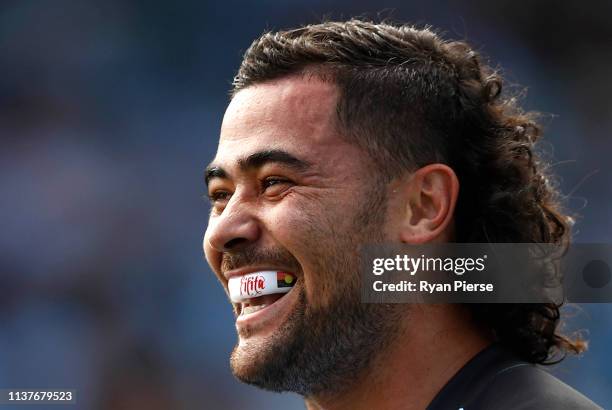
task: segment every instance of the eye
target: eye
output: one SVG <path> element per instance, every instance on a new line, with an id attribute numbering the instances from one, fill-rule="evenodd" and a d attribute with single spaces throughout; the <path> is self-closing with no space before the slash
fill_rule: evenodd
<path id="1" fill-rule="evenodd" d="M 217 190 L 219 191 L 213 191 L 212 193 L 208 194 L 209 201 L 210 201 L 212 205 L 218 205 L 219 203 L 226 202 L 230 198 L 231 194 L 230 192 L 221 190 Z"/>
<path id="2" fill-rule="evenodd" d="M 267 177 L 262 182 L 262 190 L 268 194 L 274 195 L 282 193 L 285 190 L 291 185 L 292 185 L 292 181 L 285 178 L 279 177 Z"/>

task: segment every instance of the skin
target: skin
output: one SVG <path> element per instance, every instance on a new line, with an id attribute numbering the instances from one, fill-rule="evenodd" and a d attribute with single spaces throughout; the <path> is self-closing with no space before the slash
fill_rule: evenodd
<path id="1" fill-rule="evenodd" d="M 414 243 L 443 242 L 452 239 L 452 217 L 459 187 L 455 173 L 445 165 L 433 164 L 397 178 L 384 186 L 379 182 L 373 162 L 338 131 L 335 116 L 337 90 L 333 85 L 311 77 L 292 76 L 246 88 L 235 95 L 225 114 L 217 154 L 210 166 L 208 188 L 214 199 L 210 218 L 203 245 L 207 260 L 216 276 L 227 291 L 228 274 L 261 267 L 281 268 L 294 273 L 299 279 L 291 292 L 282 299 L 284 308 L 274 317 L 245 323 L 237 321 L 238 343 L 232 354 L 232 371 L 241 380 L 275 390 L 292 390 L 304 395 L 308 409 L 396 409 L 425 408 L 444 384 L 471 358 L 490 342 L 461 308 L 447 305 L 360 305 L 358 301 L 357 261 L 359 245 L 371 241 Z M 299 367 L 319 363 L 319 378 L 332 373 L 328 384 L 317 385 L 310 379 L 295 387 L 263 384 L 261 369 L 271 368 L 284 346 L 302 346 L 309 354 L 301 363 L 299 353 L 284 367 L 298 366 L 288 377 L 299 377 Z M 339 339 L 358 340 L 337 357 L 316 344 L 318 337 L 334 342 L 326 331 L 333 323 L 332 313 L 346 318 L 348 324 L 333 328 Z M 270 153 L 284 152 L 300 160 L 300 166 L 291 163 Z M 266 160 L 248 161 L 255 153 Z M 382 193 L 384 203 L 370 199 Z M 365 359 L 350 354 L 361 352 Z M 268 374 L 283 372 L 282 367 Z M 241 308 L 234 304 L 235 313 Z"/>

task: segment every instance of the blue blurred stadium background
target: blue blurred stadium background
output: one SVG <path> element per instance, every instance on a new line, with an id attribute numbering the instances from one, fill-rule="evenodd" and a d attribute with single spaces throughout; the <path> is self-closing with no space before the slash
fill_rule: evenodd
<path id="1" fill-rule="evenodd" d="M 552 152 L 569 208 L 579 213 L 575 241 L 612 243 L 612 191 L 611 130 L 612 2 L 544 1 L 517 2 L 509 0 L 462 2 L 264 0 L 257 2 L 79 0 L 3 0 L 0 6 L 0 290 L 0 388 L 66 387 L 78 389 L 79 409 L 302 409 L 302 401 L 296 395 L 267 393 L 235 382 L 228 368 L 228 355 L 235 342 L 232 314 L 221 289 L 202 258 L 201 240 L 208 218 L 201 170 L 213 156 L 230 83 L 246 47 L 263 31 L 319 21 L 324 17 L 343 18 L 360 15 L 435 25 L 452 38 L 465 38 L 500 65 L 511 84 L 530 87 L 523 105 L 545 113 L 547 152 Z M 553 372 L 607 408 L 612 408 L 612 305 L 591 305 L 571 310 L 569 329 L 588 329 L 591 350 L 581 358 L 569 358 Z"/>

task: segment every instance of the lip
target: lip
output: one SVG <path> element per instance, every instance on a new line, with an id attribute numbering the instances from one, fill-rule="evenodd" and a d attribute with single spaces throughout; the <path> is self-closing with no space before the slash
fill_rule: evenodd
<path id="1" fill-rule="evenodd" d="M 277 326 L 287 320 L 296 301 L 299 293 L 295 290 L 300 286 L 299 280 L 292 289 L 278 300 L 262 309 L 246 315 L 239 314 L 236 319 L 236 327 L 241 328 L 248 327 L 254 330 L 265 328 L 271 325 Z"/>
<path id="2" fill-rule="evenodd" d="M 280 267 L 262 266 L 256 267 L 245 267 L 238 269 L 228 271 L 223 273 L 224 278 L 229 281 L 231 277 L 239 276 L 243 276 L 250 273 L 254 272 L 263 271 L 277 271 L 290 273 L 298 277 L 297 273 L 291 270 Z"/>

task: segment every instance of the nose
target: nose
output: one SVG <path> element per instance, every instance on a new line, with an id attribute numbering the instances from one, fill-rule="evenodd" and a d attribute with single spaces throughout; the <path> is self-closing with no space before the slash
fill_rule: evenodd
<path id="1" fill-rule="evenodd" d="M 242 202 L 235 196 L 234 196 L 220 215 L 214 216 L 210 218 L 208 227 L 205 235 L 208 245 L 217 252 L 226 252 L 238 249 L 249 245 L 257 241 L 260 235 L 261 231 L 258 220 L 249 208 L 249 204 Z"/>

